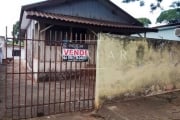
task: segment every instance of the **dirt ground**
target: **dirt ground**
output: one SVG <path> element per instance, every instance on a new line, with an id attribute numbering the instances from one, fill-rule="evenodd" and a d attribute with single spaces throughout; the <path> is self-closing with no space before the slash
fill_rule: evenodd
<path id="1" fill-rule="evenodd" d="M 5 70 L 5 65 L 0 65 L 0 120 L 2 119 L 4 112 L 4 82 L 5 78 L 4 74 Z"/>
<path id="2" fill-rule="evenodd" d="M 48 81 L 44 80 L 40 82 L 35 82 L 31 76 L 37 73 L 28 73 L 22 64 L 19 64 L 19 60 L 17 60 L 12 63 L 5 65 L 0 65 L 1 73 L 1 85 L 0 83 L 1 94 L 0 96 L 2 100 L 5 100 L 5 92 L 6 94 L 6 104 L 7 106 L 6 117 L 15 119 L 24 118 L 29 118 L 38 116 L 42 116 L 51 114 L 69 112 L 76 111 L 80 111 L 89 109 L 89 110 L 93 109 L 94 95 L 94 81 L 93 77 L 83 77 L 79 78 L 79 77 L 73 79 L 72 75 L 71 77 L 66 79 L 57 79 L 52 76 Z M 5 102 L 1 101 L 2 110 L 1 111 L 0 118 L 2 118 L 3 110 L 3 106 L 5 106 Z M 7 74 L 4 73 L 6 71 L 5 67 L 7 67 Z M 5 80 L 5 75 L 7 76 Z M 6 87 L 5 85 L 6 82 Z"/>
<path id="3" fill-rule="evenodd" d="M 98 113 L 106 119 L 104 120 L 180 120 L 180 93 L 178 92 L 173 94 L 159 95 L 151 97 L 143 98 L 121 102 L 117 101 L 117 103 L 113 103 L 104 105 L 100 110 Z M 172 98 L 171 100 L 169 99 Z"/>
<path id="4" fill-rule="evenodd" d="M 85 113 L 73 113 L 63 114 L 39 118 L 29 119 L 32 120 L 80 120 L 180 120 L 180 92 L 177 92 L 173 93 L 162 95 L 153 96 L 153 97 L 140 98 L 132 100 L 122 101 L 112 101 L 114 102 L 104 104 L 99 111 L 95 112 Z"/>
<path id="5" fill-rule="evenodd" d="M 116 100 L 109 102 L 105 103 L 98 111 L 88 112 L 77 112 L 73 113 L 59 114 L 55 115 L 36 118 L 28 119 L 31 120 L 180 120 L 180 91 L 176 91 L 176 92 L 164 94 L 165 95 L 159 95 L 148 97 L 139 98 L 131 100 Z M 4 99 L 3 100 L 4 93 L 4 79 L 2 69 L 3 71 L 4 66 L 0 65 L 0 116 L 0 120 L 6 119 L 7 118 L 3 118 L 4 104 L 3 105 Z"/>

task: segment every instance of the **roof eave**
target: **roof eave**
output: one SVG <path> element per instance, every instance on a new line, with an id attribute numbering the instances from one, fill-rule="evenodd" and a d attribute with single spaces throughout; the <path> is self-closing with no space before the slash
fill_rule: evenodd
<path id="1" fill-rule="evenodd" d="M 21 26 L 22 20 L 24 12 L 25 11 L 33 9 L 40 6 L 44 6 L 49 4 L 50 2 L 51 4 L 56 1 L 43 1 L 41 2 L 36 3 L 25 5 L 24 4 L 21 8 L 20 17 L 20 21 L 19 19 L 20 23 L 20 28 Z M 65 1 L 66 0 L 64 0 L 64 1 Z"/>
<path id="2" fill-rule="evenodd" d="M 112 26 L 108 24 L 96 24 L 90 23 L 86 24 L 88 23 L 76 22 L 72 21 L 60 20 L 56 18 L 54 19 L 50 17 L 46 16 L 48 17 L 43 17 L 41 16 L 39 17 L 31 15 L 28 15 L 27 18 L 36 20 L 40 21 L 44 21 L 55 24 L 56 23 L 63 25 L 67 24 L 66 25 L 76 24 L 76 26 L 81 26 L 92 27 L 101 29 L 107 31 L 114 31 L 119 32 L 117 31 L 122 32 L 122 30 L 125 34 L 127 30 L 127 33 L 128 35 L 131 34 L 143 33 L 148 32 L 155 32 L 159 31 L 157 29 L 149 28 L 142 27 L 138 26 L 130 26 L 122 25 L 122 27 L 119 23 L 119 25 L 115 24 L 118 26 Z"/>

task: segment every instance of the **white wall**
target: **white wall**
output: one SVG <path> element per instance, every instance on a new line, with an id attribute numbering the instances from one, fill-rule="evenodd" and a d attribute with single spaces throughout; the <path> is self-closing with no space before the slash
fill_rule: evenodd
<path id="1" fill-rule="evenodd" d="M 7 58 L 13 58 L 12 54 L 13 48 L 12 46 L 7 46 L 7 52 L 5 51 L 4 55 L 4 59 L 6 56 L 6 52 L 7 54 Z M 22 59 L 24 60 L 25 58 L 25 52 L 24 47 L 21 47 L 21 58 Z M 18 46 L 19 47 L 15 46 L 14 49 L 15 50 L 20 50 L 20 47 Z M 14 59 L 19 59 L 20 57 L 18 56 L 14 56 Z M 6 50 L 6 49 L 5 48 L 5 50 Z"/>
<path id="2" fill-rule="evenodd" d="M 177 37 L 175 34 L 175 27 L 171 27 L 173 28 L 162 29 L 158 29 L 160 30 L 156 33 L 151 32 L 150 34 L 150 32 L 146 34 L 147 38 L 151 38 L 162 39 L 169 40 L 180 41 L 180 37 Z"/>
<path id="3" fill-rule="evenodd" d="M 33 20 L 31 20 L 30 23 L 27 28 L 27 39 L 32 39 L 33 37 L 33 32 L 35 24 L 35 21 Z"/>
<path id="4" fill-rule="evenodd" d="M 0 48 L 0 64 L 2 64 L 3 55 L 2 54 L 2 48 Z"/>
<path id="5" fill-rule="evenodd" d="M 4 59 L 3 49 L 4 51 L 4 37 L 0 37 L 0 65 L 2 62 L 3 57 Z"/>

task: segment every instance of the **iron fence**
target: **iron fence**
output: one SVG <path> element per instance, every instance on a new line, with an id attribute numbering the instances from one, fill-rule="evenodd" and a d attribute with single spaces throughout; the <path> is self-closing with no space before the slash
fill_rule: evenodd
<path id="1" fill-rule="evenodd" d="M 6 41 L 5 55 L 6 57 L 5 61 L 6 65 L 5 84 L 5 99 L 6 117 L 9 117 L 13 119 L 24 119 L 55 114 L 62 113 L 79 111 L 88 110 L 93 110 L 94 108 L 95 78 L 96 80 L 96 36 L 89 34 L 58 32 L 50 33 L 53 31 L 50 31 L 49 37 L 45 37 L 43 40 L 39 35 L 38 37 L 34 35 L 32 39 L 22 38 L 15 39 L 13 38 L 7 38 Z M 83 48 L 84 45 L 89 47 Z M 18 51 L 15 55 L 14 51 Z M 72 46 L 68 48 L 67 45 Z M 81 51 L 84 50 L 85 54 Z"/>

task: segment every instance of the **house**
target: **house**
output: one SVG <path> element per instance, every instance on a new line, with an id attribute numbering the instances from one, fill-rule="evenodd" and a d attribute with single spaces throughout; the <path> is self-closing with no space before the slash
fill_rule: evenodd
<path id="1" fill-rule="evenodd" d="M 154 28 L 158 29 L 158 32 L 156 33 L 146 33 L 146 37 L 149 38 L 162 39 L 169 40 L 180 41 L 180 23 L 171 23 L 173 24 L 169 24 L 155 27 Z"/>
<path id="2" fill-rule="evenodd" d="M 20 59 L 24 60 L 25 58 L 25 52 L 23 42 L 21 42 L 21 46 L 20 47 L 20 42 L 16 42 L 12 43 L 14 42 L 10 39 L 7 39 L 7 41 L 5 41 L 5 37 L 4 36 L 0 36 L 0 63 L 2 63 L 4 59 L 4 63 L 6 59 L 6 62 L 8 62 L 14 59 Z"/>
<path id="3" fill-rule="evenodd" d="M 14 41 L 14 43 L 12 39 L 14 38 L 7 38 L 6 43 L 4 38 L 4 44 L 2 52 L 3 52 L 3 59 L 6 59 L 6 62 L 12 61 L 13 59 L 15 60 L 20 59 L 24 60 L 25 59 L 25 55 L 24 44 L 22 41 L 21 43 L 18 41 Z"/>
<path id="4" fill-rule="evenodd" d="M 5 37 L 4 36 L 0 36 L 0 64 L 2 64 L 3 58 L 4 56 L 3 55 L 4 43 Z"/>
<path id="5" fill-rule="evenodd" d="M 118 34 L 117 36 L 122 35 L 128 35 L 149 32 L 156 32 L 156 29 L 146 28 L 134 18 L 111 2 L 110 0 L 47 0 L 47 1 L 26 5 L 22 7 L 20 17 L 20 33 L 17 39 L 14 40 L 23 42 L 24 48 L 19 45 L 17 47 L 24 50 L 25 56 L 24 60 L 16 60 L 10 65 L 8 67 L 7 81 L 5 86 L 8 93 L 13 93 L 11 94 L 6 94 L 7 114 L 15 119 L 23 119 L 59 113 L 65 113 L 69 112 L 93 110 L 95 106 L 95 95 L 98 95 L 96 88 L 98 84 L 96 81 L 97 76 L 96 75 L 97 65 L 101 69 L 98 64 L 101 56 L 101 62 L 107 65 L 109 55 L 114 48 L 119 48 L 120 44 L 124 50 L 129 42 L 130 41 L 121 40 L 119 45 L 110 43 L 116 41 L 110 38 L 110 42 L 105 42 L 106 40 L 101 38 L 101 34 L 107 33 Z M 106 47 L 106 51 L 111 51 L 108 53 L 104 51 L 101 46 Z M 133 49 L 135 54 L 132 55 L 136 56 L 136 49 Z M 101 49 L 103 56 L 99 54 Z M 115 63 L 113 66 L 119 67 Z M 115 52 L 119 55 L 120 51 Z M 119 68 L 113 70 L 119 71 Z M 110 72 L 110 76 L 114 76 Z M 12 82 L 12 86 L 8 84 Z M 109 83 L 112 81 L 109 78 Z M 102 45 L 103 42 L 107 44 Z M 110 61 L 112 63 L 116 62 Z"/>
<path id="6" fill-rule="evenodd" d="M 20 19 L 20 24 L 21 34 L 25 39 L 25 45 L 26 59 L 28 63 L 28 68 L 35 72 L 42 71 L 46 72 L 53 71 L 60 71 L 60 67 L 55 70 L 55 66 L 60 66 L 62 63 L 62 69 L 68 68 L 66 67 L 70 65 L 72 61 L 77 61 L 78 67 L 81 61 L 87 62 L 87 54 L 89 58 L 93 54 L 91 57 L 92 61 L 88 62 L 88 64 L 93 64 L 89 66 L 95 66 L 96 62 L 96 47 L 88 46 L 90 47 L 84 46 L 82 44 L 87 44 L 92 43 L 96 44 L 97 38 L 97 34 L 102 32 L 106 33 L 110 33 L 124 35 L 136 34 L 140 33 L 151 32 L 156 32 L 156 29 L 147 28 L 143 27 L 143 25 L 130 15 L 120 8 L 118 7 L 109 0 L 49 0 L 41 2 L 23 6 L 21 10 Z M 84 54 L 80 56 L 74 54 L 65 50 L 69 50 L 64 48 L 62 53 L 63 43 L 77 43 L 82 45 L 81 48 L 76 49 L 85 49 Z M 67 58 L 71 61 L 66 64 L 66 65 L 61 62 L 68 62 Z M 70 54 L 70 57 L 64 54 Z M 85 67 L 84 63 L 81 67 Z M 33 79 L 37 79 L 36 75 Z M 78 57 L 73 56 L 78 56 Z"/>
<path id="7" fill-rule="evenodd" d="M 13 45 L 12 42 L 11 40 L 11 42 L 7 42 L 7 43 L 6 47 L 4 51 L 4 55 L 6 56 L 6 52 L 7 54 L 7 59 L 16 59 L 14 60 L 20 59 L 24 60 L 25 58 L 25 53 L 24 46 L 22 45 L 20 46 L 19 44 L 15 45 L 17 44 Z M 6 51 L 7 49 L 7 52 Z"/>

